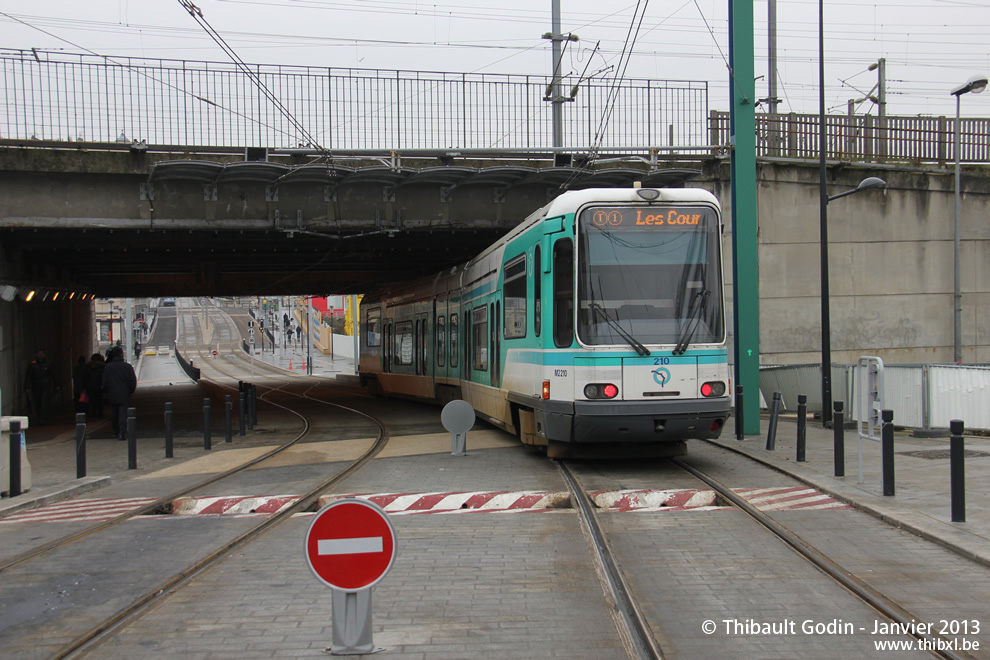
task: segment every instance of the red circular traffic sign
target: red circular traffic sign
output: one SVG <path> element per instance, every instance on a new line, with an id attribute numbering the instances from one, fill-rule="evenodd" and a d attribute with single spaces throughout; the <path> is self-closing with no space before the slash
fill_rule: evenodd
<path id="1" fill-rule="evenodd" d="M 342 499 L 325 506 L 316 514 L 307 531 L 305 542 L 305 551 L 307 564 L 317 578 L 327 585 L 338 590 L 353 592 L 372 587 L 383 579 L 393 564 L 397 548 L 395 531 L 385 512 L 378 506 L 368 501 L 356 499 Z"/>

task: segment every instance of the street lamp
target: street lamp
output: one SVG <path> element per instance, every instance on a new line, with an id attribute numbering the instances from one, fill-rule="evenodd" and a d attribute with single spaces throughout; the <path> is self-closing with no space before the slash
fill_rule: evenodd
<path id="1" fill-rule="evenodd" d="M 829 290 L 827 224 L 827 214 L 824 210 L 828 203 L 839 198 L 871 189 L 885 186 L 887 182 L 877 177 L 867 177 L 854 189 L 826 197 L 822 203 L 823 211 L 821 217 L 821 314 L 822 330 L 821 351 L 822 355 L 821 376 L 822 398 L 822 417 L 823 425 L 831 426 L 832 416 L 831 364 L 830 337 Z"/>
<path id="2" fill-rule="evenodd" d="M 956 116 L 954 136 L 955 162 L 954 228 L 954 320 L 953 324 L 954 332 L 954 362 L 958 363 L 962 361 L 961 322 L 961 311 L 962 307 L 960 253 L 961 229 L 960 215 L 961 191 L 961 173 L 960 169 L 961 147 L 960 97 L 966 93 L 981 93 L 987 88 L 988 80 L 986 76 L 975 75 L 964 84 L 949 92 L 956 97 Z"/>

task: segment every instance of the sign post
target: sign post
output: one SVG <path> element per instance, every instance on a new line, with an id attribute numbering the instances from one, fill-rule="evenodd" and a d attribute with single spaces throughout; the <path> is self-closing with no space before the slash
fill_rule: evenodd
<path id="1" fill-rule="evenodd" d="M 306 533 L 305 548 L 307 564 L 317 579 L 333 589 L 332 602 L 332 644 L 330 649 L 331 655 L 357 655 L 373 653 L 385 650 L 374 646 L 372 634 L 371 588 L 382 580 L 394 563 L 397 547 L 395 530 L 384 511 L 372 502 L 346 497 L 323 507 L 314 517 Z"/>

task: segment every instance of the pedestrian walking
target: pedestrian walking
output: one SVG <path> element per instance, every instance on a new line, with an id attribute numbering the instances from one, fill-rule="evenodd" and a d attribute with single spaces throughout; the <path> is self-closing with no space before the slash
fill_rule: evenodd
<path id="1" fill-rule="evenodd" d="M 102 354 L 98 352 L 92 355 L 88 364 L 89 370 L 89 376 L 86 390 L 89 401 L 89 406 L 88 413 L 91 418 L 102 419 L 104 416 L 104 398 L 102 386 L 102 379 L 106 363 Z"/>
<path id="2" fill-rule="evenodd" d="M 44 425 L 47 419 L 48 413 L 55 395 L 60 390 L 53 368 L 47 360 L 45 350 L 37 349 L 35 359 L 29 364 L 25 378 L 25 390 L 27 394 L 31 417 L 30 424 L 37 426 Z"/>
<path id="3" fill-rule="evenodd" d="M 104 368 L 102 379 L 102 387 L 106 397 L 106 401 L 112 405 L 112 425 L 114 433 L 119 440 L 126 440 L 127 420 L 127 410 L 130 398 L 136 388 L 137 380 L 133 367 L 123 359 L 123 350 L 119 347 L 114 347 L 110 354 L 110 360 Z"/>
<path id="4" fill-rule="evenodd" d="M 90 375 L 90 370 L 86 358 L 80 355 L 72 374 L 73 388 L 73 396 L 74 408 L 76 413 L 86 413 L 89 406 L 87 387 Z"/>

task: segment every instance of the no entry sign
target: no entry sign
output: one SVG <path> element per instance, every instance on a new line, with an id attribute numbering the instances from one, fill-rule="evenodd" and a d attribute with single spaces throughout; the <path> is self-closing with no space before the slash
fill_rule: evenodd
<path id="1" fill-rule="evenodd" d="M 344 499 L 332 503 L 324 507 L 316 514 L 307 531 L 305 545 L 307 563 L 317 578 L 334 589 L 351 592 L 367 589 L 378 583 L 389 572 L 396 555 L 396 538 L 394 528 L 383 510 L 372 502 L 356 499 Z"/>

